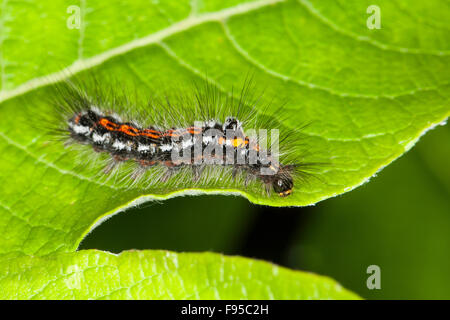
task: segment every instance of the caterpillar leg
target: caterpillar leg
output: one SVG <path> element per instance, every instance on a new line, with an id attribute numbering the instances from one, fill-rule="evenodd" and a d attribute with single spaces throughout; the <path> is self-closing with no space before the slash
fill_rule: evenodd
<path id="1" fill-rule="evenodd" d="M 132 181 L 132 186 L 133 186 L 139 182 L 145 173 L 146 171 L 146 167 L 138 167 L 130 174 L 130 178 L 133 182 Z"/>
<path id="2" fill-rule="evenodd" d="M 248 173 L 247 174 L 244 181 L 244 186 L 247 187 L 249 183 L 255 180 L 255 177 L 252 175 Z"/>
<path id="3" fill-rule="evenodd" d="M 241 169 L 237 167 L 233 167 L 232 172 L 232 178 L 235 179 L 236 179 L 237 174 L 241 171 Z"/>
<path id="4" fill-rule="evenodd" d="M 194 177 L 193 178 L 194 182 L 196 182 L 201 179 L 200 178 L 202 175 L 204 169 L 205 171 L 205 166 L 203 165 L 195 166 L 195 164 L 192 168 L 192 173 Z"/>
<path id="5" fill-rule="evenodd" d="M 164 183 L 168 181 L 181 167 L 182 166 L 177 166 L 175 167 L 171 167 L 167 168 L 167 169 L 164 173 L 162 177 L 160 178 L 160 182 L 162 182 Z"/>
<path id="6" fill-rule="evenodd" d="M 108 165 L 103 169 L 104 174 L 108 175 L 122 162 L 126 161 L 127 159 L 127 158 L 120 155 L 114 155 Z"/>
<path id="7" fill-rule="evenodd" d="M 108 175 L 118 166 L 119 162 L 114 160 L 112 161 L 110 161 L 107 166 L 103 169 L 104 174 Z"/>
<path id="8" fill-rule="evenodd" d="M 264 183 L 264 188 L 266 193 L 268 197 L 271 195 L 272 185 L 269 183 Z"/>
<path id="9" fill-rule="evenodd" d="M 93 145 L 93 147 L 92 147 L 95 152 L 99 153 L 104 151 L 104 150 L 101 146 Z"/>

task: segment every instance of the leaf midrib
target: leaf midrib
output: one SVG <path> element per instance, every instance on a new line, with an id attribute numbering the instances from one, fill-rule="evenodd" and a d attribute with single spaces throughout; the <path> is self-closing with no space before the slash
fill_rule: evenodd
<path id="1" fill-rule="evenodd" d="M 287 1 L 288 0 L 259 0 L 261 1 L 249 2 L 225 9 L 196 16 L 189 16 L 185 19 L 173 24 L 166 28 L 158 31 L 142 38 L 136 39 L 122 45 L 103 52 L 90 58 L 75 61 L 72 65 L 54 73 L 32 79 L 20 85 L 14 89 L 6 91 L 0 91 L 0 103 L 37 88 L 62 81 L 67 78 L 80 72 L 96 66 L 114 57 L 131 51 L 137 48 L 144 47 L 153 44 L 157 44 L 164 39 L 187 30 L 204 23 L 216 21 L 220 22 L 234 16 L 240 15 L 257 10 L 264 7 Z"/>

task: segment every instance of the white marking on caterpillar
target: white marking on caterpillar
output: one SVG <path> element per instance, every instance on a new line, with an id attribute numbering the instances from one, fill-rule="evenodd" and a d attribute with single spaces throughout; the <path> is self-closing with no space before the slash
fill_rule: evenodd
<path id="1" fill-rule="evenodd" d="M 172 145 L 168 144 L 163 144 L 158 148 L 162 151 L 171 151 L 172 149 Z"/>
<path id="2" fill-rule="evenodd" d="M 78 125 L 74 125 L 73 128 L 74 132 L 78 134 L 86 135 L 89 134 L 90 130 L 91 129 L 87 126 Z"/>
<path id="3" fill-rule="evenodd" d="M 145 145 L 139 144 L 138 148 L 138 152 L 149 151 L 150 151 L 151 147 L 149 145 Z"/>
<path id="4" fill-rule="evenodd" d="M 103 111 L 97 106 L 95 105 L 91 105 L 90 109 L 96 113 L 100 115 L 103 115 Z"/>
<path id="5" fill-rule="evenodd" d="M 123 142 L 119 141 L 115 141 L 112 146 L 114 148 L 118 150 L 122 150 L 126 149 L 126 145 Z"/>
<path id="6" fill-rule="evenodd" d="M 187 147 L 193 146 L 193 140 L 191 139 L 185 141 L 184 142 L 183 140 L 182 145 L 183 150 L 185 148 L 189 148 Z"/>
<path id="7" fill-rule="evenodd" d="M 203 136 L 203 142 L 204 144 L 208 144 L 213 142 L 213 137 L 211 136 Z"/>
<path id="8" fill-rule="evenodd" d="M 94 142 L 98 143 L 102 143 L 106 141 L 107 137 L 108 134 L 100 135 L 98 133 L 94 133 L 92 137 Z"/>
<path id="9" fill-rule="evenodd" d="M 216 121 L 212 120 L 209 120 L 205 122 L 205 126 L 207 127 L 214 128 L 216 124 Z"/>

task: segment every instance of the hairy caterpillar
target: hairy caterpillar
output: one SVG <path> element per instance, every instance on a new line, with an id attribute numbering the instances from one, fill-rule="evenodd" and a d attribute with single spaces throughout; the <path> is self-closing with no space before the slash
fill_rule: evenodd
<path id="1" fill-rule="evenodd" d="M 53 130 L 65 140 L 66 145 L 86 145 L 97 153 L 109 155 L 103 173 L 112 174 L 120 170 L 120 164 L 132 162 L 134 167 L 125 177 L 133 186 L 143 179 L 151 184 L 164 183 L 177 178 L 178 174 L 187 170 L 191 171 L 191 182 L 200 184 L 206 168 L 211 168 L 206 175 L 206 180 L 216 179 L 223 183 L 223 188 L 228 187 L 230 179 L 223 179 L 223 175 L 210 174 L 215 170 L 227 170 L 227 174 L 235 181 L 244 176 L 243 183 L 238 184 L 245 188 L 250 182 L 258 181 L 264 186 L 265 194 L 270 195 L 272 190 L 280 197 L 287 197 L 293 192 L 295 181 L 303 181 L 305 177 L 310 175 L 307 170 L 315 164 L 289 160 L 289 153 L 295 150 L 291 141 L 299 138 L 298 134 L 291 132 L 276 138 L 269 147 L 261 145 L 262 140 L 266 141 L 265 137 L 247 135 L 248 128 L 267 129 L 275 130 L 278 122 L 271 116 L 259 115 L 255 107 L 258 101 L 252 96 L 250 82 L 245 83 L 237 100 L 232 97 L 222 97 L 217 90 L 210 85 L 203 87 L 196 87 L 194 95 L 184 94 L 175 99 L 153 100 L 145 102 L 137 98 L 135 102 L 125 95 L 120 97 L 114 92 L 102 89 L 89 93 L 84 84 L 68 82 L 59 87 L 52 102 L 59 114 L 58 126 Z M 164 168 L 163 174 L 151 174 L 155 168 Z M 187 179 L 180 179 L 179 186 Z"/>

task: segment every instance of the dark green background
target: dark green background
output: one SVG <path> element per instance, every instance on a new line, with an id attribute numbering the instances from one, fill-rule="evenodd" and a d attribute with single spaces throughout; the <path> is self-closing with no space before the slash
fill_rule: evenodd
<path id="1" fill-rule="evenodd" d="M 94 248 L 115 252 L 130 249 L 165 249 L 179 251 L 213 251 L 264 259 L 292 268 L 306 270 L 330 276 L 365 298 L 382 299 L 413 299 L 450 298 L 450 197 L 450 168 L 448 164 L 450 153 L 448 146 L 450 131 L 448 126 L 440 126 L 423 137 L 413 149 L 381 172 L 368 183 L 349 193 L 317 204 L 313 207 L 279 209 L 252 205 L 242 198 L 220 196 L 180 197 L 160 203 L 151 203 L 112 217 L 88 235 L 81 245 L 81 249 Z M 366 288 L 367 267 L 373 264 L 381 267 L 381 290 L 370 290 Z"/>

